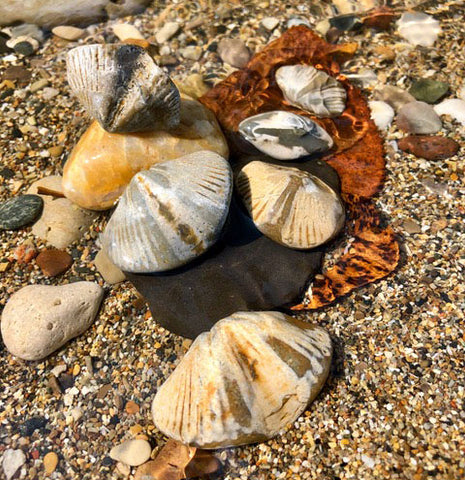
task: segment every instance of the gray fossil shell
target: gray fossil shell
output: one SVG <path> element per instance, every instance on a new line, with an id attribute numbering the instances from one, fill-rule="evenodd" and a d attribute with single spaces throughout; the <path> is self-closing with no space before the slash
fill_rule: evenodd
<path id="1" fill-rule="evenodd" d="M 104 45 L 95 44 L 76 47 L 67 53 L 67 76 L 71 89 L 90 115 L 98 121 L 105 130 L 115 133 L 126 132 L 134 132 L 174 127 L 179 123 L 180 101 L 179 91 L 169 77 L 143 48 L 135 45 L 118 44 Z"/>
<path id="2" fill-rule="evenodd" d="M 219 236 L 227 217 L 232 189 L 232 173 L 227 161 L 219 155 L 210 151 L 200 151 L 170 161 L 157 164 L 150 168 L 135 175 L 126 189 L 104 232 L 102 239 L 103 247 L 114 264 L 124 271 L 136 273 L 161 272 L 179 267 L 199 256 L 215 243 Z"/>
<path id="3" fill-rule="evenodd" d="M 328 375 L 332 353 L 331 340 L 326 331 L 320 327 L 299 322 L 284 314 L 276 312 L 238 312 L 220 321 L 208 332 L 201 334 L 194 342 L 175 370 L 157 392 L 152 405 L 153 422 L 163 433 L 180 442 L 202 448 L 214 448 L 232 446 L 262 441 L 276 435 L 288 424 L 296 420 L 321 389 Z"/>
<path id="4" fill-rule="evenodd" d="M 247 118 L 239 123 L 239 131 L 243 137 L 261 151 L 274 158 L 281 160 L 291 160 L 316 153 L 327 151 L 333 145 L 333 141 L 329 134 L 319 125 L 310 119 L 289 112 L 277 110 L 258 114 Z"/>
<path id="5" fill-rule="evenodd" d="M 290 104 L 302 109 L 319 117 L 335 117 L 341 115 L 345 109 L 346 103 L 346 92 L 343 86 L 335 79 L 324 72 L 308 65 L 293 65 L 280 67 L 275 74 L 275 78 L 285 98 Z"/>
<path id="6" fill-rule="evenodd" d="M 259 161 L 252 161 L 242 168 L 237 176 L 236 183 L 237 189 L 242 200 L 257 228 L 265 235 L 275 241 L 286 246 L 299 249 L 305 249 L 314 248 L 328 241 L 338 233 L 344 224 L 345 215 L 343 205 L 337 193 L 319 178 L 309 173 L 296 168 L 275 165 Z"/>

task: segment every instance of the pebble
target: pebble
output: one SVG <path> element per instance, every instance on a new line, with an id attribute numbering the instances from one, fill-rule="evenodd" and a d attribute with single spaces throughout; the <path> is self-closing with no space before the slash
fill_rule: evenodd
<path id="1" fill-rule="evenodd" d="M 418 222 L 410 218 L 407 218 L 402 221 L 401 225 L 403 230 L 407 233 L 411 235 L 412 234 L 416 234 L 421 233 L 421 227 L 418 223 Z"/>
<path id="2" fill-rule="evenodd" d="M 155 34 L 155 38 L 158 44 L 162 44 L 169 40 L 171 38 L 177 33 L 180 28 L 180 25 L 176 22 L 166 22 L 160 30 Z"/>
<path id="3" fill-rule="evenodd" d="M 146 462 L 150 458 L 152 449 L 148 441 L 140 439 L 136 439 L 132 440 L 128 440 L 112 448 L 109 455 L 112 459 L 130 466 L 138 466 Z"/>
<path id="4" fill-rule="evenodd" d="M 25 360 L 41 360 L 59 348 L 72 338 L 84 332 L 92 323 L 98 311 L 103 295 L 103 289 L 95 283 L 89 282 L 78 282 L 60 286 L 30 285 L 22 288 L 11 296 L 4 309 L 0 326 L 4 344 L 12 354 Z"/>
<path id="5" fill-rule="evenodd" d="M 40 214 L 43 208 L 44 203 L 40 196 L 28 194 L 14 197 L 0 203 L 0 230 L 16 230 L 34 221 Z"/>
<path id="6" fill-rule="evenodd" d="M 194 46 L 192 45 L 179 49 L 179 53 L 183 56 L 182 57 L 186 59 L 195 61 L 199 60 L 202 54 L 202 48 L 199 46 Z"/>
<path id="7" fill-rule="evenodd" d="M 218 45 L 217 51 L 222 61 L 234 67 L 239 68 L 243 68 L 248 62 L 250 58 L 250 53 L 248 49 L 243 41 L 239 39 L 233 39 L 223 38 Z"/>
<path id="8" fill-rule="evenodd" d="M 374 96 L 375 100 L 384 101 L 397 111 L 401 108 L 406 104 L 415 101 L 415 98 L 411 94 L 404 90 L 400 88 L 395 86 L 388 85 L 383 88 L 375 91 L 375 95 Z"/>
<path id="9" fill-rule="evenodd" d="M 198 73 L 192 73 L 185 78 L 181 81 L 177 81 L 174 79 L 175 84 L 181 92 L 191 97 L 192 98 L 197 99 L 206 93 L 210 89 L 204 82 L 202 74 Z"/>
<path id="10" fill-rule="evenodd" d="M 123 282 L 126 278 L 124 274 L 110 259 L 104 250 L 100 250 L 97 254 L 94 260 L 94 264 L 98 271 L 102 276 L 106 283 L 111 285 Z"/>
<path id="11" fill-rule="evenodd" d="M 6 449 L 3 453 L 3 460 L 2 465 L 6 480 L 10 480 L 16 473 L 19 469 L 26 461 L 26 457 L 23 451 L 19 449 L 16 450 L 12 449 Z"/>
<path id="12" fill-rule="evenodd" d="M 27 36 L 19 36 L 21 37 L 12 38 L 6 43 L 8 47 L 13 49 L 17 53 L 24 56 L 28 56 L 33 54 L 34 52 L 38 50 L 39 46 L 39 42 L 35 38 Z"/>
<path id="13" fill-rule="evenodd" d="M 68 270 L 72 264 L 73 258 L 66 252 L 61 250 L 55 249 L 46 249 L 41 252 L 37 257 L 36 262 L 45 276 L 52 277 L 58 276 Z"/>
<path id="14" fill-rule="evenodd" d="M 272 17 L 266 17 L 261 20 L 261 23 L 265 29 L 266 28 L 268 31 L 272 31 L 273 30 L 279 25 L 280 21 L 278 18 Z"/>
<path id="15" fill-rule="evenodd" d="M 113 25 L 113 31 L 116 36 L 120 41 L 124 41 L 128 39 L 132 39 L 145 40 L 144 36 L 140 32 L 137 28 L 130 24 L 124 23 L 120 24 Z"/>
<path id="16" fill-rule="evenodd" d="M 75 41 L 81 38 L 85 35 L 86 31 L 83 29 L 72 26 L 64 25 L 53 27 L 52 32 L 53 34 L 63 39 L 70 41 Z"/>
<path id="17" fill-rule="evenodd" d="M 140 408 L 138 404 L 135 402 L 131 400 L 127 402 L 125 408 L 126 413 L 133 415 L 139 412 Z"/>
<path id="18" fill-rule="evenodd" d="M 433 46 L 433 45 L 441 31 L 440 23 L 430 15 L 420 12 L 404 12 L 397 23 L 399 34 L 409 42 L 410 44 L 428 47 Z"/>
<path id="19" fill-rule="evenodd" d="M 59 157 L 63 152 L 64 148 L 62 145 L 58 145 L 56 146 L 50 147 L 48 150 L 51 156 L 54 157 Z"/>
<path id="20" fill-rule="evenodd" d="M 42 98 L 47 101 L 52 99 L 52 98 L 56 96 L 60 93 L 57 89 L 49 87 L 45 87 L 42 91 Z"/>
<path id="21" fill-rule="evenodd" d="M 46 241 L 53 246 L 59 249 L 65 248 L 75 241 L 80 239 L 86 232 L 97 215 L 95 212 L 83 209 L 74 204 L 67 198 L 58 198 L 51 195 L 45 195 L 41 194 L 44 204 L 42 215 L 38 221 L 32 226 L 32 233 L 39 238 Z M 62 194 L 61 176 L 45 177 L 33 183 L 27 193 L 37 193 L 39 187 L 44 187 L 60 194 Z"/>
<path id="22" fill-rule="evenodd" d="M 443 127 L 440 119 L 433 108 L 433 107 L 424 102 L 415 101 L 404 105 L 399 111 L 396 119 L 398 128 L 408 133 L 421 134 L 432 134 L 437 132 Z"/>
<path id="23" fill-rule="evenodd" d="M 32 93 L 33 93 L 42 89 L 47 86 L 48 86 L 49 82 L 49 80 L 47 79 L 41 79 L 31 84 L 29 88 Z"/>
<path id="24" fill-rule="evenodd" d="M 47 424 L 47 419 L 42 416 L 35 416 L 26 420 L 23 425 L 21 425 L 19 429 L 22 435 L 28 437 L 32 435 L 37 430 L 44 429 Z"/>
<path id="25" fill-rule="evenodd" d="M 49 475 L 55 471 L 58 464 L 58 457 L 56 453 L 54 452 L 50 452 L 45 455 L 45 456 L 43 460 L 45 473 Z"/>
<path id="26" fill-rule="evenodd" d="M 384 130 L 390 126 L 394 117 L 395 113 L 393 108 L 387 103 L 382 101 L 370 101 L 369 104 L 371 111 L 371 117 L 377 126 L 380 130 Z"/>
<path id="27" fill-rule="evenodd" d="M 455 155 L 459 149 L 459 145 L 455 140 L 440 136 L 409 136 L 399 140 L 398 145 L 401 150 L 414 154 L 415 156 L 424 158 L 428 160 L 443 160 Z"/>
<path id="28" fill-rule="evenodd" d="M 458 122 L 465 126 L 465 101 L 461 99 L 453 98 L 455 99 L 447 99 L 443 101 L 439 104 L 434 107 L 434 111 L 439 115 L 448 115 Z"/>
<path id="29" fill-rule="evenodd" d="M 31 260 L 37 256 L 38 252 L 36 248 L 30 240 L 27 240 L 16 248 L 13 255 L 15 260 L 20 264 L 28 264 Z"/>
<path id="30" fill-rule="evenodd" d="M 409 92 L 416 100 L 425 102 L 430 104 L 434 104 L 447 94 L 449 87 L 447 83 L 427 78 L 425 79 L 421 79 L 414 82 L 409 90 Z"/>

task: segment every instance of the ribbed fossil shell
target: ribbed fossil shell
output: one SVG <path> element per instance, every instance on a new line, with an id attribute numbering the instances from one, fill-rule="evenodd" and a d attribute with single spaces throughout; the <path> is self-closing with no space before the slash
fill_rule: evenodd
<path id="1" fill-rule="evenodd" d="M 135 273 L 160 272 L 180 267 L 204 252 L 216 242 L 227 217 L 232 188 L 232 175 L 228 162 L 217 154 L 209 151 L 202 151 L 190 154 L 175 160 L 161 163 L 135 175 L 126 189 L 105 230 L 102 241 L 103 247 L 112 261 L 122 270 Z"/>
<path id="2" fill-rule="evenodd" d="M 280 67 L 276 72 L 275 78 L 285 98 L 289 103 L 317 116 L 318 117 L 335 117 L 341 115 L 345 109 L 346 103 L 346 92 L 343 86 L 335 79 L 324 72 L 308 65 L 293 65 Z"/>
<path id="3" fill-rule="evenodd" d="M 242 121 L 239 125 L 239 131 L 243 137 L 261 151 L 274 158 L 281 160 L 290 160 L 320 152 L 326 151 L 333 145 L 333 141 L 327 132 L 319 125 L 308 118 L 284 111 L 271 111 L 249 117 Z"/>
<path id="4" fill-rule="evenodd" d="M 214 448 L 232 446 L 262 441 L 276 435 L 288 424 L 296 419 L 316 396 L 322 387 L 328 375 L 332 352 L 331 340 L 323 328 L 297 321 L 284 314 L 276 312 L 238 312 L 218 322 L 210 331 L 200 335 L 175 370 L 158 391 L 153 401 L 152 412 L 155 425 L 168 436 L 183 443 L 203 448 Z"/>
<path id="5" fill-rule="evenodd" d="M 258 229 L 265 235 L 277 242 L 293 248 L 304 249 L 317 247 L 335 236 L 343 226 L 345 217 L 343 205 L 335 191 L 317 177 L 309 173 L 298 169 L 274 165 L 259 161 L 252 161 L 240 170 L 236 180 L 237 189 L 245 206 Z"/>
<path id="6" fill-rule="evenodd" d="M 176 126 L 179 122 L 180 96 L 178 90 L 167 74 L 160 68 L 143 48 L 135 45 L 96 45 L 79 46 L 68 52 L 67 61 L 68 82 L 72 90 L 90 115 L 97 120 L 105 130 L 115 133 L 122 132 L 135 132 Z"/>

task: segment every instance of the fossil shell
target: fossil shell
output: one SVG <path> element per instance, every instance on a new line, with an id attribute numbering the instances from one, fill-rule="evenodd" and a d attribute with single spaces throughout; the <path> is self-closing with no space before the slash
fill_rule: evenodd
<path id="1" fill-rule="evenodd" d="M 275 78 L 285 98 L 290 104 L 302 109 L 319 117 L 333 117 L 341 115 L 345 109 L 346 101 L 346 92 L 343 86 L 335 79 L 324 72 L 308 65 L 293 65 L 280 67 L 276 72 Z"/>
<path id="2" fill-rule="evenodd" d="M 228 162 L 220 156 L 210 151 L 202 151 L 190 154 L 175 160 L 161 163 L 135 175 L 126 189 L 105 230 L 102 241 L 103 247 L 114 264 L 123 270 L 135 273 L 166 271 L 181 266 L 200 255 L 216 242 L 227 217 L 232 189 L 232 174 Z"/>
<path id="3" fill-rule="evenodd" d="M 183 443 L 203 448 L 214 448 L 232 446 L 262 441 L 278 434 L 288 423 L 293 422 L 316 396 L 322 387 L 328 375 L 332 351 L 331 340 L 324 329 L 297 321 L 284 314 L 276 312 L 238 312 L 218 322 L 210 331 L 200 335 L 175 370 L 158 391 L 153 401 L 152 412 L 155 425 L 168 436 Z"/>
<path id="4" fill-rule="evenodd" d="M 326 242 L 337 234 L 343 226 L 345 217 L 343 205 L 336 192 L 316 176 L 298 169 L 274 165 L 259 161 L 252 161 L 240 170 L 236 180 L 237 189 L 245 205 L 257 228 L 265 235 L 277 242 L 289 247 L 301 249 L 314 248 Z"/>
<path id="5" fill-rule="evenodd" d="M 106 131 L 113 132 L 134 132 L 173 127 L 179 123 L 180 98 L 178 90 L 167 74 L 160 68 L 143 48 L 135 45 L 96 45 L 79 46 L 68 52 L 67 61 L 68 82 L 72 90 L 91 116 L 97 120 Z"/>
<path id="6" fill-rule="evenodd" d="M 411 44 L 414 45 L 427 46 L 425 47 L 433 46 L 441 30 L 439 21 L 430 15 L 420 12 L 404 12 L 397 23 L 399 34 Z"/>
<path id="7" fill-rule="evenodd" d="M 327 132 L 319 125 L 308 118 L 284 111 L 272 111 L 248 117 L 239 124 L 239 131 L 243 137 L 261 151 L 274 158 L 281 160 L 290 160 L 316 153 L 325 151 L 332 147 L 333 141 Z"/>

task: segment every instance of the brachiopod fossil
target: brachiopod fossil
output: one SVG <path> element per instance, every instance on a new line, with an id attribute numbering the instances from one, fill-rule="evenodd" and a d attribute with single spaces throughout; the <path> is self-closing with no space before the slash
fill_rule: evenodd
<path id="1" fill-rule="evenodd" d="M 102 45 L 96 44 L 77 47 L 68 52 L 67 61 L 68 82 L 72 90 L 91 116 L 97 120 L 105 130 L 115 133 L 124 132 L 134 132 L 173 127 L 179 123 L 180 96 L 178 90 L 167 74 L 158 66 L 147 52 L 139 46 L 122 44 Z"/>
<path id="2" fill-rule="evenodd" d="M 152 412 L 155 425 L 168 436 L 183 443 L 203 448 L 218 448 L 262 441 L 276 435 L 289 423 L 295 420 L 320 391 L 328 375 L 332 352 L 331 340 L 324 329 L 295 320 L 284 314 L 276 312 L 240 312 L 221 320 L 210 331 L 200 335 L 172 374 L 157 392 L 152 405 Z"/>
<path id="3" fill-rule="evenodd" d="M 135 175 L 126 189 L 104 232 L 103 239 L 103 246 L 111 259 L 122 270 L 136 273 L 165 271 L 179 267 L 200 255 L 216 242 L 227 217 L 232 188 L 232 174 L 228 162 L 216 153 L 208 151 L 199 151 L 177 159 L 158 164 Z"/>
<path id="4" fill-rule="evenodd" d="M 290 160 L 328 150 L 333 145 L 333 141 L 327 132 L 320 126 L 308 118 L 284 111 L 271 111 L 248 117 L 239 124 L 239 131 L 243 137 L 261 151 L 274 158 L 282 160 Z"/>
<path id="5" fill-rule="evenodd" d="M 343 226 L 345 217 L 343 205 L 335 191 L 317 177 L 307 172 L 294 168 L 279 166 L 259 161 L 252 161 L 240 170 L 236 180 L 236 186 L 244 204 L 258 229 L 265 235 L 277 242 L 293 248 L 304 249 L 317 247 L 335 236 Z"/>
<path id="6" fill-rule="evenodd" d="M 346 92 L 343 86 L 335 79 L 324 72 L 308 65 L 292 65 L 280 67 L 276 72 L 275 78 L 286 100 L 291 104 L 318 117 L 333 117 L 341 115 L 345 109 L 346 101 Z"/>

